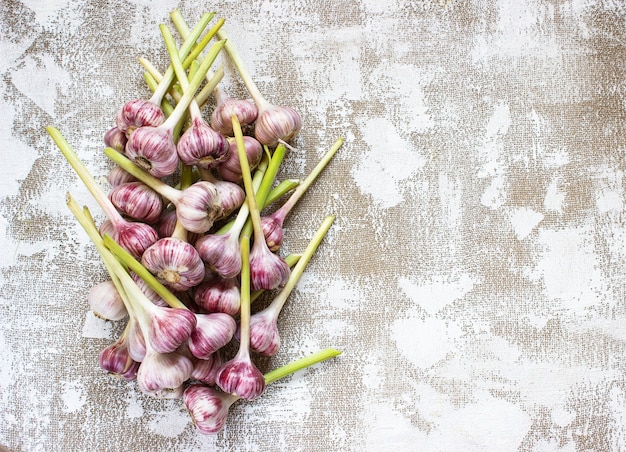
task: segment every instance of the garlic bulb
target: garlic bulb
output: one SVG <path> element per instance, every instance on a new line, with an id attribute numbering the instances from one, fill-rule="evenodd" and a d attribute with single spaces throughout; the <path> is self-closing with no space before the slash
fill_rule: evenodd
<path id="1" fill-rule="evenodd" d="M 92 286 L 87 296 L 87 300 L 90 307 L 96 316 L 106 320 L 120 320 L 127 316 L 128 313 L 125 305 L 116 288 L 114 283 L 110 280 Z"/>

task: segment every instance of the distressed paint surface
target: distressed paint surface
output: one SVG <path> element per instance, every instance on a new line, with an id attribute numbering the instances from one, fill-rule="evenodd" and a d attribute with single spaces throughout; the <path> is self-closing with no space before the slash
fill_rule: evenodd
<path id="1" fill-rule="evenodd" d="M 626 450 L 626 240 L 624 172 L 626 168 L 626 6 L 618 0 L 519 0 L 317 1 L 202 2 L 89 0 L 69 1 L 4 0 L 0 5 L 0 132 L 3 176 L 0 180 L 0 304 L 0 443 L 15 451 L 365 450 L 524 450 Z M 269 101 L 291 105 L 303 114 L 304 126 L 280 176 L 297 177 L 308 171 L 339 135 L 347 138 L 345 146 L 287 220 L 287 252 L 301 250 L 326 213 L 339 217 L 280 316 L 284 347 L 275 358 L 258 361 L 265 371 L 329 345 L 341 349 L 344 355 L 276 383 L 255 403 L 235 403 L 225 430 L 215 437 L 199 436 L 180 402 L 147 399 L 130 383 L 105 376 L 96 363 L 99 351 L 118 337 L 122 326 L 101 321 L 90 312 L 85 297 L 91 285 L 106 278 L 97 254 L 64 205 L 65 192 L 100 212 L 44 131 L 46 124 L 59 127 L 97 179 L 108 174 L 102 139 L 123 101 L 147 95 L 136 58 L 141 55 L 162 64 L 165 53 L 157 26 L 178 6 L 190 22 L 207 9 L 216 11 Z M 227 65 L 224 86 L 232 95 L 246 96 L 243 86 Z"/>

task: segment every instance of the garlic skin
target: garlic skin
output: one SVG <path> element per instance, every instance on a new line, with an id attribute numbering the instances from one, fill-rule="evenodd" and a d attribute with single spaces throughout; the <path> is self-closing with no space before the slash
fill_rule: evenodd
<path id="1" fill-rule="evenodd" d="M 104 136 L 104 142 L 106 146 L 114 149 L 121 153 L 124 153 L 125 146 L 127 142 L 127 138 L 125 133 L 117 127 L 113 127 L 106 132 Z"/>
<path id="2" fill-rule="evenodd" d="M 187 341 L 194 330 L 197 322 L 196 315 L 189 310 L 184 308 L 167 308 L 155 306 L 150 313 L 150 321 L 148 334 L 149 342 L 156 352 L 161 353 L 169 353 L 175 351 L 182 344 Z"/>
<path id="3" fill-rule="evenodd" d="M 193 120 L 191 125 L 183 134 L 180 138 L 177 144 L 177 150 L 180 160 L 187 165 L 191 166 L 195 165 L 206 170 L 217 166 L 228 157 L 230 150 L 229 144 L 225 137 L 220 134 L 207 125 L 202 118 L 198 117 Z"/>
<path id="4" fill-rule="evenodd" d="M 205 385 L 194 384 L 187 387 L 184 391 L 183 396 L 183 400 L 195 426 L 200 433 L 207 435 L 215 434 L 222 430 L 228 417 L 230 406 L 239 399 L 235 395 L 221 393 Z"/>
<path id="5" fill-rule="evenodd" d="M 134 258 L 139 258 L 143 255 L 144 251 L 154 244 L 158 239 L 158 235 L 155 229 L 146 223 L 138 222 L 127 222 L 118 224 L 114 229 L 111 236 L 117 243 L 131 254 Z"/>
<path id="6" fill-rule="evenodd" d="M 227 159 L 222 162 L 217 168 L 217 171 L 220 178 L 226 181 L 237 183 L 241 182 L 243 178 L 236 143 L 234 139 L 228 139 L 229 143 L 230 151 Z M 255 138 L 248 136 L 244 136 L 243 138 L 250 169 L 254 169 L 261 161 L 263 154 L 263 147 Z"/>
<path id="7" fill-rule="evenodd" d="M 171 130 L 165 128 L 144 126 L 135 130 L 129 138 L 125 150 L 126 156 L 138 166 L 158 178 L 160 178 L 171 175 L 178 169 L 179 159 Z"/>
<path id="8" fill-rule="evenodd" d="M 205 269 L 204 264 L 195 248 L 190 244 L 183 240 L 171 237 L 161 238 L 144 252 L 141 258 L 141 263 L 163 284 L 176 291 L 185 291 L 201 283 L 205 274 Z"/>
<path id="9" fill-rule="evenodd" d="M 146 354 L 146 346 L 145 339 L 142 332 L 139 324 L 135 317 L 131 316 L 129 317 L 128 332 L 128 345 L 129 355 L 134 361 L 138 362 L 142 362 Z"/>
<path id="10" fill-rule="evenodd" d="M 193 368 L 193 364 L 188 358 L 181 354 L 177 353 L 158 353 L 154 351 L 150 351 L 146 355 L 137 372 L 137 383 L 140 390 L 145 394 L 158 398 L 180 398 L 182 395 L 182 386 L 184 382 L 190 378 Z"/>
<path id="11" fill-rule="evenodd" d="M 246 195 L 244 189 L 240 186 L 238 184 L 227 181 L 218 181 L 213 182 L 219 193 L 220 197 L 220 205 L 222 209 L 222 217 L 227 217 L 242 206 L 245 201 Z"/>
<path id="12" fill-rule="evenodd" d="M 118 166 L 111 167 L 111 169 L 107 177 L 109 183 L 113 188 L 124 183 L 137 181 L 138 179 L 133 176 L 122 168 Z"/>
<path id="13" fill-rule="evenodd" d="M 216 377 L 216 383 L 225 393 L 235 394 L 241 398 L 250 401 L 256 399 L 264 392 L 265 386 L 265 380 L 263 374 L 254 365 L 250 359 L 249 354 L 239 354 L 221 366 Z"/>
<path id="14" fill-rule="evenodd" d="M 223 213 L 220 201 L 220 197 L 218 189 L 213 183 L 206 181 L 200 181 L 195 183 L 183 191 L 183 195 L 181 201 L 176 205 L 177 218 L 186 230 L 192 232 L 201 234 L 207 232 L 212 226 L 215 220 L 221 217 Z"/>
<path id="15" fill-rule="evenodd" d="M 165 121 L 165 115 L 159 106 L 147 100 L 141 99 L 135 99 L 126 103 L 118 112 L 115 119 L 118 129 L 126 134 L 127 138 L 131 136 L 135 129 L 146 126 L 157 127 Z"/>
<path id="16" fill-rule="evenodd" d="M 121 184 L 114 187 L 109 193 L 108 197 L 113 204 L 120 213 L 135 220 L 151 224 L 156 223 L 160 218 L 164 207 L 164 203 L 161 197 L 158 193 L 142 182 L 136 181 Z"/>
<path id="17" fill-rule="evenodd" d="M 282 140 L 287 142 L 294 138 L 299 132 L 302 126 L 302 120 L 299 114 L 293 108 L 285 106 L 270 106 L 259 113 L 255 126 L 255 138 L 261 143 L 273 147 L 278 144 L 278 140 Z"/>
<path id="18" fill-rule="evenodd" d="M 87 296 L 88 303 L 91 309 L 96 316 L 106 320 L 111 320 L 115 321 L 120 320 L 128 315 L 126 307 L 113 282 L 109 280 L 92 286 Z"/>
<path id="19" fill-rule="evenodd" d="M 270 251 L 264 241 L 260 242 L 255 241 L 250 252 L 250 260 L 251 286 L 252 290 L 272 290 L 284 285 L 289 277 L 291 270 L 288 264 L 279 256 Z"/>
<path id="20" fill-rule="evenodd" d="M 217 96 L 217 105 L 211 116 L 210 123 L 213 129 L 226 136 L 233 136 L 232 115 L 235 114 L 242 127 L 253 124 L 256 120 L 258 115 L 258 110 L 255 104 L 251 101 L 240 99 L 234 99 L 224 94 Z"/>
<path id="21" fill-rule="evenodd" d="M 129 348 L 127 339 L 127 335 L 124 334 L 114 343 L 103 349 L 99 354 L 98 361 L 101 368 L 108 373 L 129 380 L 135 380 L 139 366 L 138 362 L 132 359 L 129 352 Z"/>
<path id="22" fill-rule="evenodd" d="M 151 302 L 157 306 L 164 307 L 169 306 L 165 300 L 155 291 L 140 277 L 134 272 L 130 272 L 131 277 L 137 286 L 142 292 Z"/>
<path id="23" fill-rule="evenodd" d="M 188 340 L 188 346 L 190 351 L 196 358 L 203 359 L 207 359 L 213 354 L 230 342 L 236 330 L 237 326 L 235 321 L 230 315 L 221 313 L 214 313 L 210 314 L 198 314 L 196 326 Z"/>
<path id="24" fill-rule="evenodd" d="M 233 278 L 239 274 L 241 270 L 241 257 L 239 247 L 238 236 L 228 233 L 225 234 L 207 234 L 199 238 L 195 243 L 195 247 L 200 257 L 207 265 L 212 270 L 223 278 Z"/>
<path id="25" fill-rule="evenodd" d="M 209 385 L 214 385 L 217 373 L 223 363 L 221 355 L 219 351 L 209 356 L 205 359 L 196 358 L 192 356 L 190 359 L 194 365 L 191 377 L 192 379 Z"/>
<path id="26" fill-rule="evenodd" d="M 196 304 L 210 313 L 223 313 L 234 316 L 239 313 L 241 298 L 240 290 L 237 278 L 218 278 L 212 281 L 208 281 L 203 283 L 197 287 L 194 293 L 194 300 Z"/>
<path id="27" fill-rule="evenodd" d="M 274 356 L 279 350 L 281 343 L 280 335 L 277 328 L 276 317 L 270 313 L 262 311 L 251 316 L 250 321 L 250 346 L 251 350 L 265 356 Z"/>
<path id="28" fill-rule="evenodd" d="M 281 248 L 284 236 L 283 223 L 280 218 L 272 214 L 261 218 L 261 224 L 266 243 L 270 251 L 275 252 Z"/>

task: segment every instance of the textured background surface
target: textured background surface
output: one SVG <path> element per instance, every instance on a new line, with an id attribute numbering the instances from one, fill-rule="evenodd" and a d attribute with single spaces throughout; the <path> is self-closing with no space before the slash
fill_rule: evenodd
<path id="1" fill-rule="evenodd" d="M 131 450 L 135 451 L 266 450 L 624 450 L 626 446 L 626 279 L 625 170 L 626 6 L 619 0 L 277 1 L 240 2 L 228 1 L 1 0 L 0 5 L 0 139 L 3 175 L 0 179 L 0 309 L 0 442 L 15 451 Z M 96 253 L 65 207 L 63 194 L 69 189 L 80 203 L 94 203 L 43 130 L 50 123 L 60 128 L 96 177 L 106 176 L 109 166 L 102 152 L 102 138 L 122 102 L 147 93 L 136 58 L 143 55 L 161 64 L 165 55 L 157 27 L 177 6 L 192 23 L 206 10 L 216 10 L 262 90 L 274 104 L 291 104 L 303 114 L 305 125 L 282 175 L 304 175 L 339 135 L 347 144 L 288 220 L 287 248 L 300 251 L 325 214 L 334 213 L 339 218 L 280 317 L 284 346 L 278 356 L 263 364 L 268 369 L 329 345 L 344 350 L 343 356 L 272 385 L 257 402 L 235 404 L 225 431 L 212 438 L 197 434 L 180 402 L 146 399 L 133 384 L 110 378 L 97 367 L 97 353 L 116 338 L 119 328 L 94 319 L 84 299 L 90 286 L 106 277 Z M 223 84 L 231 94 L 245 95 L 239 80 L 228 75 Z"/>

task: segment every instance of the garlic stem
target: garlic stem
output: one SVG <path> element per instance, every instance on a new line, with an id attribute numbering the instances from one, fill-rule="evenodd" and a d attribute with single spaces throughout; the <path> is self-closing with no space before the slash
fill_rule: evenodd
<path id="1" fill-rule="evenodd" d="M 251 317 L 250 306 L 251 302 L 250 295 L 250 242 L 249 237 L 244 237 L 240 243 L 242 266 L 240 277 L 240 347 L 237 356 L 244 356 L 249 355 L 250 337 L 250 315 Z"/>
<path id="2" fill-rule="evenodd" d="M 220 30 L 217 34 L 218 38 L 222 40 L 226 40 L 225 48 L 231 60 L 237 69 L 250 95 L 257 106 L 260 115 L 262 111 L 272 107 L 272 106 L 261 93 L 251 76 L 243 60 L 235 47 L 229 39 L 224 31 Z"/>
<path id="3" fill-rule="evenodd" d="M 298 179 L 287 179 L 282 181 L 268 193 L 268 194 L 262 207 L 267 207 L 287 193 L 295 189 L 302 181 Z"/>
<path id="4" fill-rule="evenodd" d="M 290 197 L 273 215 L 285 217 L 302 196 L 334 156 L 343 143 L 343 139 L 340 137 L 326 153 L 311 172 L 298 186 Z"/>
<path id="5" fill-rule="evenodd" d="M 181 198 L 181 191 L 170 186 L 161 180 L 135 165 L 132 161 L 112 148 L 105 148 L 104 152 L 106 156 L 123 169 L 169 200 L 175 201 Z"/>
<path id="6" fill-rule="evenodd" d="M 266 384 L 271 384 L 277 380 L 301 370 L 333 357 L 339 356 L 342 352 L 333 348 L 327 348 L 295 361 L 269 372 L 264 375 Z"/>
<path id="7" fill-rule="evenodd" d="M 194 77 L 189 83 L 189 89 L 185 92 L 172 113 L 160 127 L 164 129 L 168 129 L 173 130 L 183 117 L 190 103 L 195 96 L 195 94 L 206 74 L 209 68 L 213 63 L 226 42 L 222 40 L 213 45 L 206 57 L 203 61 Z"/>
<path id="8" fill-rule="evenodd" d="M 261 220 L 259 211 L 255 196 L 250 173 L 250 169 L 243 139 L 243 135 L 240 124 L 235 114 L 232 115 L 233 128 L 241 167 L 245 190 L 247 195 L 246 200 L 249 210 L 250 219 L 251 219 L 253 227 L 255 241 L 265 240 L 261 224 Z M 241 234 L 244 237 L 250 237 L 250 232 Z"/>
<path id="9" fill-rule="evenodd" d="M 47 126 L 46 130 L 52 138 L 64 156 L 86 187 L 103 210 L 108 219 L 115 225 L 119 224 L 125 221 L 121 215 L 116 209 L 112 203 L 74 151 L 58 129 L 52 126 Z M 111 148 L 112 151 L 119 155 L 120 153 Z"/>
<path id="10" fill-rule="evenodd" d="M 279 144 L 275 150 L 272 156 L 260 186 L 257 192 L 256 197 L 257 206 L 261 206 L 261 208 L 265 205 L 265 201 L 272 186 L 279 168 L 284 158 L 286 152 L 286 148 L 283 144 Z M 254 226 L 254 220 L 251 218 L 252 223 L 248 223 L 244 228 L 242 234 L 245 235 L 250 235 L 250 228 Z M 259 225 L 260 223 L 260 211 L 259 213 Z M 255 236 L 255 240 L 259 237 Z"/>
<path id="11" fill-rule="evenodd" d="M 153 289 L 159 296 L 165 300 L 170 307 L 175 308 L 185 308 L 186 306 L 166 287 L 162 284 L 138 261 L 109 236 L 106 233 L 103 238 L 103 243 L 105 247 L 125 265 L 147 283 L 149 287 Z"/>
<path id="12" fill-rule="evenodd" d="M 216 13 L 204 13 L 188 37 L 181 46 L 180 53 L 184 59 L 187 56 L 196 42 L 202 32 L 206 27 L 215 14 Z M 154 104 L 159 105 L 167 92 L 168 92 L 175 78 L 175 74 L 172 66 L 170 65 L 166 71 L 162 80 L 150 99 Z"/>
<path id="13" fill-rule="evenodd" d="M 149 89 L 153 92 L 155 91 L 158 85 L 158 81 L 152 75 L 148 70 L 144 74 L 144 79 Z M 165 116 L 169 116 L 172 112 L 174 108 L 166 99 L 163 99 L 160 106 Z M 172 94 L 177 93 L 174 89 L 171 92 L 173 98 L 177 101 L 176 97 L 180 98 L 180 96 L 175 96 Z"/>
<path id="14" fill-rule="evenodd" d="M 285 285 L 270 304 L 265 310 L 269 311 L 277 317 L 292 291 L 303 273 L 305 268 L 333 223 L 336 217 L 333 215 L 326 217 L 303 252 L 301 256 L 291 272 Z"/>

